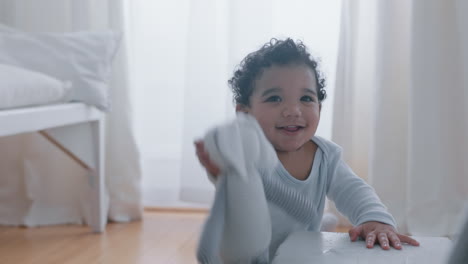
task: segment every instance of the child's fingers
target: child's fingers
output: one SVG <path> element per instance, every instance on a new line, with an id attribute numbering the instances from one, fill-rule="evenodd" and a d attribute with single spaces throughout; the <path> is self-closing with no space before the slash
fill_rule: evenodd
<path id="1" fill-rule="evenodd" d="M 390 241 L 392 246 L 396 249 L 402 249 L 401 242 L 399 238 L 394 232 L 391 232 L 387 235 Z"/>
<path id="2" fill-rule="evenodd" d="M 203 142 L 199 141 L 195 141 L 196 153 L 196 154 L 198 158 L 200 163 L 205 167 L 209 164 L 209 157 L 207 153 L 204 150 Z"/>
<path id="3" fill-rule="evenodd" d="M 216 176 L 220 173 L 220 170 L 218 166 L 214 163 L 213 162 L 210 158 L 208 154 L 209 153 L 204 152 L 202 155 L 203 160 L 203 164 L 204 166 L 211 175 Z"/>
<path id="4" fill-rule="evenodd" d="M 205 152 L 197 152 L 198 157 L 200 162 L 205 168 L 209 169 L 214 166 L 210 159 L 209 155 Z"/>
<path id="5" fill-rule="evenodd" d="M 351 228 L 348 232 L 350 237 L 351 242 L 352 241 L 356 241 L 357 239 L 361 234 L 362 230 L 362 226 L 361 225 L 359 226 Z"/>
<path id="6" fill-rule="evenodd" d="M 377 238 L 382 249 L 386 250 L 390 249 L 388 237 L 386 233 L 384 232 L 382 232 L 377 235 Z"/>
<path id="7" fill-rule="evenodd" d="M 399 234 L 398 237 L 399 237 L 401 242 L 407 243 L 414 246 L 418 246 L 420 245 L 419 242 L 412 238 L 408 236 Z"/>
<path id="8" fill-rule="evenodd" d="M 199 140 L 199 141 L 194 141 L 196 149 L 196 154 L 201 164 L 211 175 L 216 176 L 220 173 L 220 170 L 218 166 L 212 162 L 210 158 L 208 153 L 205 151 L 203 141 Z"/>
<path id="9" fill-rule="evenodd" d="M 375 244 L 376 236 L 375 232 L 373 231 L 369 233 L 366 237 L 366 247 L 369 248 L 373 248 L 374 244 Z"/>
<path id="10" fill-rule="evenodd" d="M 211 175 L 216 176 L 218 176 L 220 173 L 220 169 L 216 166 L 215 165 L 211 165 L 209 169 L 207 170 L 209 171 Z"/>
<path id="11" fill-rule="evenodd" d="M 195 141 L 196 153 L 200 161 L 205 161 L 209 160 L 209 156 L 207 152 L 206 152 L 204 148 L 204 144 L 203 141 Z M 204 163 L 203 165 L 205 165 Z"/>
<path id="12" fill-rule="evenodd" d="M 198 140 L 194 142 L 196 149 L 197 153 L 200 152 L 204 152 L 204 145 L 203 141 L 199 140 Z"/>

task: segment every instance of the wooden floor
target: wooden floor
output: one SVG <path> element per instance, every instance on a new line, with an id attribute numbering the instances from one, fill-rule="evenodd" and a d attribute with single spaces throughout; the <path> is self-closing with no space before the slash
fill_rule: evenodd
<path id="1" fill-rule="evenodd" d="M 74 225 L 32 228 L 0 227 L 0 263 L 11 264 L 48 263 L 75 263 L 79 264 L 104 263 L 122 263 L 137 264 L 141 263 L 170 264 L 188 264 L 197 263 L 195 259 L 195 251 L 200 229 L 206 217 L 206 213 L 200 212 L 172 212 L 159 211 L 155 212 L 144 212 L 144 221 L 129 223 L 112 223 L 107 225 L 106 233 L 100 234 L 93 234 L 88 227 Z"/>
<path id="2" fill-rule="evenodd" d="M 145 212 L 143 221 L 123 224 L 113 223 L 108 225 L 105 234 L 93 234 L 88 227 L 74 225 L 36 228 L 24 228 L 0 227 L 0 263 L 10 264 L 37 263 L 75 263 L 79 264 L 98 263 L 127 263 L 131 264 L 148 263 L 175 264 L 186 264 L 197 263 L 194 254 L 198 238 L 199 231 L 206 216 L 206 213 L 191 213 Z"/>

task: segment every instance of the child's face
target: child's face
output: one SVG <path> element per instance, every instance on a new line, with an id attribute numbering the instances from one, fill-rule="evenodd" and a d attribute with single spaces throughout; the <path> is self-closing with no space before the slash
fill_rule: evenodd
<path id="1" fill-rule="evenodd" d="M 292 65 L 280 66 L 275 65 L 263 71 L 261 78 L 255 81 L 255 87 L 250 99 L 250 106 L 238 106 L 238 110 L 250 113 L 257 119 L 265 134 L 276 150 L 282 152 L 289 152 L 298 150 L 307 142 L 308 142 L 315 133 L 319 122 L 321 106 L 318 101 L 315 76 L 310 68 L 305 65 Z"/>

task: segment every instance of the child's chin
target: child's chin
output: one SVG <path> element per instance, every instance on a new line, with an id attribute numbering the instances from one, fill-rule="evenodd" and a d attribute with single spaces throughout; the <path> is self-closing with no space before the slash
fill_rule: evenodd
<path id="1" fill-rule="evenodd" d="M 301 149 L 302 147 L 302 145 L 282 145 L 275 147 L 276 151 L 283 152 L 294 152 Z"/>

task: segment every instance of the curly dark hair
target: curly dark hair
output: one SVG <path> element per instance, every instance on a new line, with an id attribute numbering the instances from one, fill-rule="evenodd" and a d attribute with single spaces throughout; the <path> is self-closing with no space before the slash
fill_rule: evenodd
<path id="1" fill-rule="evenodd" d="M 269 42 L 265 44 L 258 50 L 247 55 L 241 62 L 237 70 L 235 70 L 234 75 L 228 82 L 234 94 L 234 103 L 242 105 L 249 106 L 249 99 L 254 89 L 255 80 L 259 78 L 264 70 L 274 65 L 304 64 L 310 67 L 315 76 L 317 87 L 317 91 L 318 99 L 320 103 L 326 98 L 325 83 L 325 79 L 318 68 L 318 63 L 311 55 L 301 40 L 295 41 L 289 38 L 285 40 L 279 40 L 273 37 Z"/>

